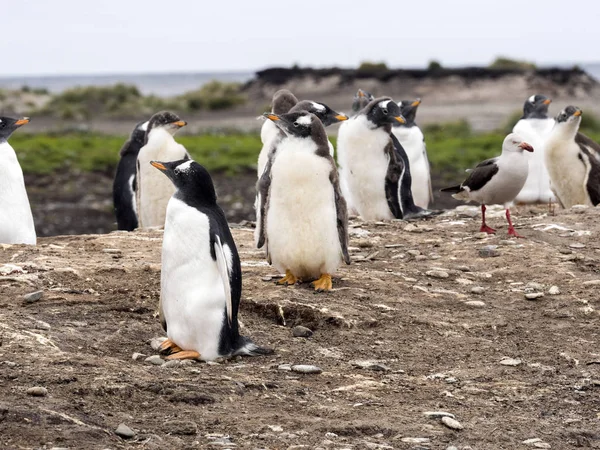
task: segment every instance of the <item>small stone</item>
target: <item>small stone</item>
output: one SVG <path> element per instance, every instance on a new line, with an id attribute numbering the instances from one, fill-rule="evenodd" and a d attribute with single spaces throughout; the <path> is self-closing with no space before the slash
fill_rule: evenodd
<path id="1" fill-rule="evenodd" d="M 412 256 L 417 256 L 421 254 L 422 253 L 418 250 L 408 250 L 406 253 Z"/>
<path id="2" fill-rule="evenodd" d="M 590 280 L 588 281 L 584 281 L 582 284 L 585 286 L 591 286 L 600 285 L 600 280 Z"/>
<path id="3" fill-rule="evenodd" d="M 544 297 L 544 293 L 542 292 L 536 292 L 532 293 L 529 293 L 525 294 L 525 298 L 528 300 L 536 300 L 536 299 Z"/>
<path id="4" fill-rule="evenodd" d="M 500 245 L 515 245 L 517 244 L 516 241 L 512 240 L 501 240 L 497 243 Z"/>
<path id="5" fill-rule="evenodd" d="M 431 270 L 426 272 L 426 275 L 433 278 L 444 279 L 449 277 L 449 275 L 447 272 L 440 270 Z"/>
<path id="6" fill-rule="evenodd" d="M 491 236 L 485 232 L 480 232 L 478 233 L 477 233 L 473 236 L 477 239 L 481 239 L 480 240 L 486 239 Z"/>
<path id="7" fill-rule="evenodd" d="M 269 425 L 267 426 L 271 431 L 276 432 L 283 432 L 283 427 L 279 425 Z"/>
<path id="8" fill-rule="evenodd" d="M 39 290 L 34 292 L 26 294 L 25 294 L 23 298 L 26 303 L 33 303 L 39 301 L 42 297 L 44 292 L 43 290 Z"/>
<path id="9" fill-rule="evenodd" d="M 335 433 L 331 432 L 328 432 L 324 434 L 327 439 L 334 439 L 338 437 L 339 436 Z"/>
<path id="10" fill-rule="evenodd" d="M 40 386 L 36 386 L 34 387 L 28 388 L 26 392 L 27 395 L 39 397 L 43 397 L 47 396 L 48 392 L 49 391 L 45 388 Z"/>
<path id="11" fill-rule="evenodd" d="M 387 371 L 392 370 L 384 364 L 377 361 L 369 360 L 356 360 L 350 362 L 353 366 L 358 368 L 376 371 Z"/>
<path id="12" fill-rule="evenodd" d="M 526 284 L 526 289 L 530 289 L 534 291 L 541 291 L 544 289 L 544 285 L 540 283 L 534 282 L 530 282 Z"/>
<path id="13" fill-rule="evenodd" d="M 431 418 L 440 418 L 446 417 L 455 418 L 455 415 L 452 414 L 447 412 L 441 411 L 428 411 L 423 413 L 426 417 Z"/>
<path id="14" fill-rule="evenodd" d="M 500 362 L 501 365 L 508 366 L 517 366 L 521 364 L 523 362 L 519 359 L 509 358 L 503 358 Z"/>
<path id="15" fill-rule="evenodd" d="M 490 245 L 480 248 L 478 252 L 480 257 L 486 258 L 489 257 L 496 257 L 500 256 L 500 252 L 497 249 L 498 246 L 494 245 Z"/>
<path id="16" fill-rule="evenodd" d="M 441 422 L 449 428 L 456 430 L 462 430 L 464 427 L 461 423 L 451 417 L 445 416 L 446 417 L 442 417 Z"/>
<path id="17" fill-rule="evenodd" d="M 475 286 L 470 289 L 471 293 L 481 295 L 479 294 L 483 294 L 485 292 L 485 288 L 484 288 L 480 286 Z"/>
<path id="18" fill-rule="evenodd" d="M 159 351 L 161 344 L 168 338 L 164 337 L 156 337 L 151 340 L 150 343 L 151 348 L 155 351 Z"/>
<path id="19" fill-rule="evenodd" d="M 287 371 L 291 371 L 292 369 L 292 368 L 291 364 L 282 364 L 278 366 L 278 370 Z"/>
<path id="20" fill-rule="evenodd" d="M 306 327 L 302 326 L 295 326 L 292 330 L 292 335 L 295 337 L 300 337 L 307 338 L 313 335 L 313 331 Z"/>
<path id="21" fill-rule="evenodd" d="M 413 444 L 426 444 L 430 443 L 430 439 L 428 438 L 410 437 L 406 437 L 401 439 L 401 442 Z"/>
<path id="22" fill-rule="evenodd" d="M 554 285 L 549 288 L 548 293 L 550 295 L 559 295 L 561 292 L 559 288 L 559 287 Z"/>
<path id="23" fill-rule="evenodd" d="M 46 331 L 51 329 L 51 325 L 46 322 L 39 320 L 37 320 L 34 325 L 34 328 L 37 329 L 42 330 L 46 330 Z"/>
<path id="24" fill-rule="evenodd" d="M 483 301 L 479 301 L 473 300 L 475 301 L 468 301 L 464 302 L 465 305 L 477 308 L 482 308 L 486 306 L 486 305 Z"/>
<path id="25" fill-rule="evenodd" d="M 181 366 L 182 361 L 180 360 L 169 360 L 160 366 L 163 368 L 173 368 Z"/>
<path id="26" fill-rule="evenodd" d="M 413 224 L 409 224 L 404 227 L 404 231 L 407 232 L 412 232 L 419 233 L 423 231 L 420 228 Z"/>
<path id="27" fill-rule="evenodd" d="M 135 436 L 135 432 L 125 424 L 121 423 L 121 425 L 120 423 L 115 431 L 115 434 L 125 439 L 129 439 Z"/>
<path id="28" fill-rule="evenodd" d="M 469 266 L 461 265 L 459 266 L 457 266 L 456 269 L 462 272 L 470 272 L 471 270 Z"/>
<path id="29" fill-rule="evenodd" d="M 119 254 L 123 252 L 119 249 L 113 248 L 106 248 L 102 250 L 104 251 L 102 252 L 109 254 Z"/>
<path id="30" fill-rule="evenodd" d="M 132 355 L 132 360 L 136 361 L 146 357 L 146 355 L 141 353 L 135 352 Z"/>
<path id="31" fill-rule="evenodd" d="M 265 277 L 261 277 L 261 280 L 265 282 L 269 282 L 273 279 L 272 278 L 271 276 L 263 276 Z"/>
<path id="32" fill-rule="evenodd" d="M 458 448 L 454 446 L 450 446 L 445 449 L 447 450 L 458 450 Z"/>
<path id="33" fill-rule="evenodd" d="M 575 242 L 575 243 L 570 244 L 569 247 L 575 249 L 582 249 L 586 247 L 584 244 Z"/>
<path id="34" fill-rule="evenodd" d="M 291 371 L 298 373 L 307 374 L 318 374 L 322 373 L 322 369 L 320 367 L 313 365 L 295 365 L 291 366 Z"/>
<path id="35" fill-rule="evenodd" d="M 428 259 L 427 256 L 423 255 L 417 255 L 416 257 L 415 255 L 415 260 L 418 261 L 424 261 Z"/>
<path id="36" fill-rule="evenodd" d="M 165 361 L 158 355 L 153 355 L 143 360 L 146 362 L 155 365 L 161 365 L 165 364 Z"/>

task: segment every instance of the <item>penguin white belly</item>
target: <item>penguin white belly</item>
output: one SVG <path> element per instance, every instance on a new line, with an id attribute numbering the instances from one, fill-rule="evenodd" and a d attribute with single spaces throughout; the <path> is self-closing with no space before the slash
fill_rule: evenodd
<path id="1" fill-rule="evenodd" d="M 557 196 L 564 207 L 569 208 L 576 204 L 580 204 L 592 206 L 589 196 L 585 187 L 585 181 L 588 177 L 587 170 L 583 162 L 578 158 L 579 148 L 577 144 L 572 140 L 551 139 L 546 142 L 546 164 L 552 182 L 552 186 Z"/>
<path id="2" fill-rule="evenodd" d="M 274 123 L 270 120 L 266 120 L 263 124 L 261 128 L 261 141 L 263 145 L 261 150 L 259 154 L 257 166 L 257 174 L 259 178 L 262 174 L 268 162 L 269 153 L 272 147 L 276 140 L 281 136 L 280 131 Z"/>
<path id="3" fill-rule="evenodd" d="M 388 205 L 385 193 L 385 178 L 388 170 L 389 158 L 384 152 L 384 147 L 389 144 L 390 136 L 383 130 L 366 128 L 366 118 L 359 116 L 344 123 L 340 128 L 338 138 L 338 161 L 340 169 L 341 186 L 348 190 L 352 205 L 365 220 L 390 220 L 394 218 Z"/>
<path id="4" fill-rule="evenodd" d="M 545 162 L 545 143 L 551 132 L 554 123 L 554 119 L 549 118 L 547 119 L 520 119 L 512 130 L 516 133 L 534 148 L 534 152 L 525 155 L 528 161 L 529 167 L 529 173 L 524 186 L 518 195 L 515 201 L 523 203 L 545 203 L 549 201 L 555 202 L 556 198 L 550 188 L 550 177 Z"/>
<path id="5" fill-rule="evenodd" d="M 341 262 L 341 247 L 337 227 L 337 217 L 333 187 L 329 179 L 329 175 L 332 168 L 328 160 L 315 154 L 311 151 L 295 150 L 289 145 L 279 152 L 272 168 L 272 176 L 266 225 L 268 248 L 272 263 L 282 273 L 289 270 L 298 277 L 308 277 L 317 278 L 324 273 L 334 274 Z"/>
<path id="6" fill-rule="evenodd" d="M 154 134 L 150 136 L 149 142 L 140 151 L 138 155 L 138 215 L 140 228 L 155 227 L 164 227 L 166 208 L 170 198 L 175 193 L 175 188 L 170 180 L 150 165 L 150 161 L 173 161 L 183 159 L 187 154 L 185 148 L 176 142 L 166 131 L 157 130 L 151 133 L 164 133 L 168 136 L 160 136 L 154 139 Z"/>
<path id="7" fill-rule="evenodd" d="M 226 302 L 225 291 L 216 261 L 211 257 L 209 220 L 206 215 L 173 197 L 168 203 L 162 251 L 161 294 L 163 312 L 167 325 L 167 336 L 183 350 L 193 350 L 199 352 L 202 360 L 212 360 L 219 357 L 219 347 L 220 337 L 226 315 Z"/>
<path id="8" fill-rule="evenodd" d="M 411 178 L 412 176 L 411 189 L 414 203 L 418 206 L 425 209 L 428 208 L 431 198 L 431 191 L 430 168 L 422 132 L 416 125 L 411 127 L 394 127 L 392 131 L 404 149 L 409 159 Z"/>
<path id="9" fill-rule="evenodd" d="M 23 174 L 14 151 L 7 141 L 0 145 L 0 243 L 11 244 L 23 244 L 36 245 L 36 236 L 33 218 L 24 182 Z"/>

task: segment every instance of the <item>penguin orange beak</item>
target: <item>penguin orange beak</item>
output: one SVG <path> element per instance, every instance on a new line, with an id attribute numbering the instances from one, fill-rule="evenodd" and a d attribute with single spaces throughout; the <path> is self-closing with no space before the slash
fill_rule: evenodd
<path id="1" fill-rule="evenodd" d="M 547 105 L 551 104 L 552 100 L 551 99 L 548 99 L 544 100 L 543 104 L 546 105 Z"/>
<path id="2" fill-rule="evenodd" d="M 395 119 L 395 120 L 402 124 L 406 123 L 405 119 L 401 116 L 397 116 L 393 118 Z"/>
<path id="3" fill-rule="evenodd" d="M 154 167 L 162 171 L 166 171 L 167 169 L 162 163 L 155 161 L 151 161 L 150 164 Z"/>
<path id="4" fill-rule="evenodd" d="M 264 113 L 263 116 L 273 121 L 277 121 L 281 120 L 277 115 L 269 113 Z"/>
<path id="5" fill-rule="evenodd" d="M 576 110 L 574 114 L 573 112 L 573 116 L 577 117 L 582 115 L 582 111 L 581 110 L 577 110 L 577 112 Z"/>
<path id="6" fill-rule="evenodd" d="M 358 97 L 360 98 L 365 97 L 365 95 L 364 90 L 363 92 L 360 88 L 357 93 Z"/>
<path id="7" fill-rule="evenodd" d="M 16 126 L 21 126 L 26 124 L 30 122 L 30 119 L 28 117 L 24 117 L 24 118 L 17 120 L 15 123 Z"/>
<path id="8" fill-rule="evenodd" d="M 520 148 L 529 152 L 533 152 L 534 150 L 534 149 L 531 145 L 526 142 L 521 142 L 523 143 L 519 144 L 519 148 Z"/>
<path id="9" fill-rule="evenodd" d="M 416 107 L 420 105 L 421 104 L 421 100 L 419 99 L 415 100 L 411 105 L 412 107 Z"/>
<path id="10" fill-rule="evenodd" d="M 343 121 L 348 120 L 348 116 L 344 114 L 339 114 L 334 117 L 339 121 Z"/>
<path id="11" fill-rule="evenodd" d="M 182 127 L 186 126 L 187 124 L 187 122 L 182 120 L 175 122 L 173 122 L 173 126 L 174 125 L 181 128 Z"/>

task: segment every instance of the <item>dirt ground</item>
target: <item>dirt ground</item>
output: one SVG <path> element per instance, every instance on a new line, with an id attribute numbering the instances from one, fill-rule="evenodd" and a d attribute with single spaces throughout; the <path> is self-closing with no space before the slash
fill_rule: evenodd
<path id="1" fill-rule="evenodd" d="M 518 230 L 526 239 L 508 240 L 501 210 L 490 214 L 490 224 L 498 229 L 497 236 L 480 236 L 477 208 L 460 208 L 428 221 L 367 223 L 354 219 L 351 224 L 352 265 L 339 268 L 332 293 L 316 295 L 307 284 L 288 287 L 275 286 L 276 273 L 252 246 L 252 228 L 235 227 L 234 234 L 243 262 L 244 287 L 241 314 L 247 336 L 276 350 L 272 356 L 205 363 L 157 366 L 143 360 L 154 353 L 149 342 L 162 334 L 156 314 L 159 292 L 161 231 L 40 238 L 38 247 L 0 246 L 0 447 L 4 449 L 157 449 L 226 448 L 271 449 L 472 449 L 583 448 L 600 449 L 600 209 L 577 209 L 548 214 L 546 209 L 521 208 L 513 213 Z M 455 430 L 423 413 L 438 411 L 451 413 L 464 429 Z M 303 374 L 288 370 L 290 364 L 313 364 L 323 369 L 321 374 Z M 114 433 L 121 422 L 133 430 L 134 436 L 126 440 Z M 293 337 L 292 328 L 301 325 L 314 331 L 312 337 Z M 22 296 L 40 289 L 45 292 L 40 300 L 28 304 Z M 30 396 L 32 387 L 46 388 L 46 396 Z M 524 295 L 540 292 L 545 296 L 529 301 Z M 133 353 L 146 355 L 134 361 Z"/>

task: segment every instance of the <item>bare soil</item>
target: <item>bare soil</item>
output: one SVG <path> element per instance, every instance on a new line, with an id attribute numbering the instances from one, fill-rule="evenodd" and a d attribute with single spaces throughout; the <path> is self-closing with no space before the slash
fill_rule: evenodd
<path id="1" fill-rule="evenodd" d="M 314 293 L 307 283 L 287 288 L 275 285 L 276 274 L 252 244 L 252 228 L 235 227 L 234 234 L 243 262 L 244 288 L 241 312 L 246 334 L 260 344 L 276 348 L 273 356 L 166 367 L 131 359 L 135 352 L 153 356 L 150 340 L 163 334 L 155 314 L 159 295 L 161 231 L 149 231 L 41 238 L 38 246 L 0 246 L 0 270 L 8 272 L 6 264 L 19 266 L 0 278 L 0 447 L 7 449 L 114 449 L 247 448 L 253 449 L 320 448 L 470 449 L 583 448 L 600 449 L 600 279 L 599 209 L 578 209 L 547 214 L 545 209 L 522 208 L 513 214 L 519 231 L 527 239 L 507 240 L 501 211 L 490 213 L 490 225 L 498 228 L 498 236 L 481 236 L 476 208 L 461 208 L 426 222 L 367 223 L 354 219 L 351 224 L 352 265 L 339 268 L 332 293 Z M 464 428 L 455 431 L 423 413 L 431 410 L 452 413 Z M 322 367 L 322 374 L 303 374 L 280 369 L 282 364 L 310 364 Z M 291 328 L 300 324 L 315 331 L 311 338 L 293 338 Z M 134 437 L 125 440 L 114 433 L 121 422 L 135 431 Z M 23 295 L 42 288 L 45 295 L 36 303 L 25 303 Z M 498 257 L 480 258 L 480 248 L 495 244 Z M 26 390 L 38 386 L 48 389 L 45 397 L 30 396 Z M 545 292 L 542 298 L 526 300 L 525 293 Z M 548 294 L 551 285 L 559 287 L 559 295 Z M 483 294 L 472 293 L 473 287 L 483 287 Z"/>

